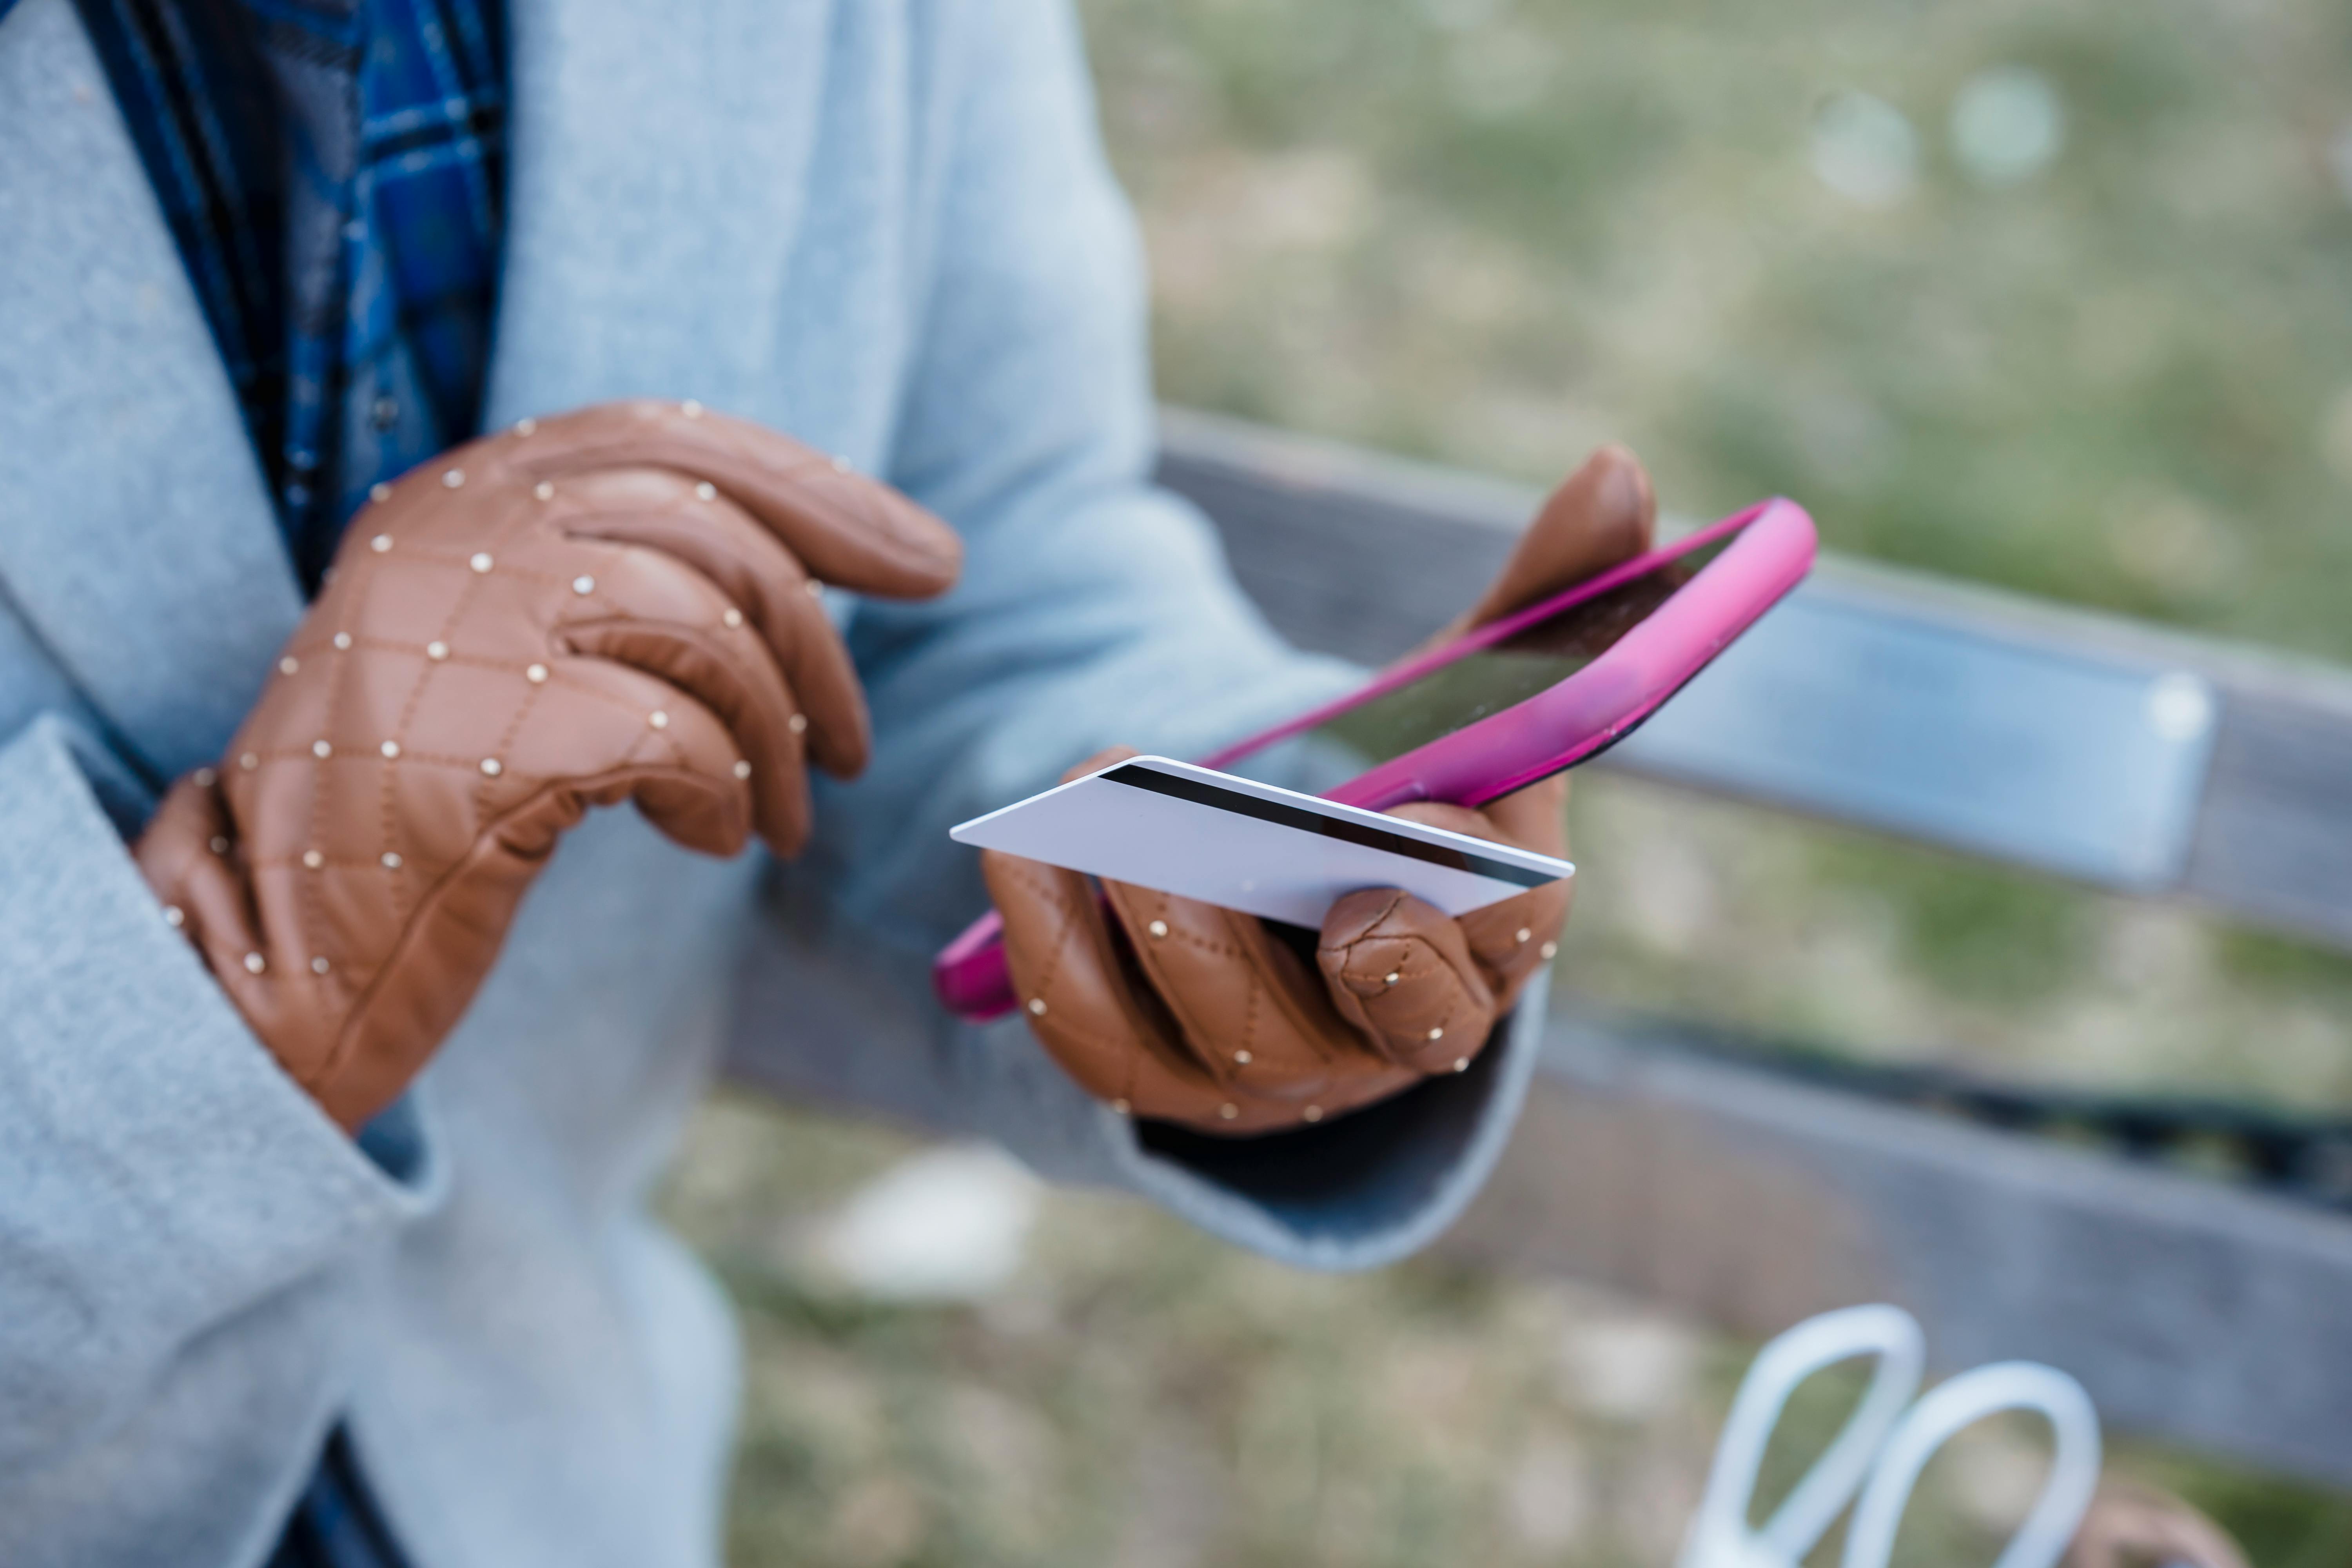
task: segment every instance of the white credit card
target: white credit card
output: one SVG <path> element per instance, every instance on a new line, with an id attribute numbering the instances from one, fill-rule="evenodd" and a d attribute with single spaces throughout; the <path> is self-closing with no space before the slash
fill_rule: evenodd
<path id="1" fill-rule="evenodd" d="M 1450 915 L 1459 915 L 1574 874 L 1567 861 L 1155 756 L 1138 756 L 951 828 L 954 840 L 1311 928 L 1318 927 L 1334 900 L 1364 888 L 1402 888 Z"/>

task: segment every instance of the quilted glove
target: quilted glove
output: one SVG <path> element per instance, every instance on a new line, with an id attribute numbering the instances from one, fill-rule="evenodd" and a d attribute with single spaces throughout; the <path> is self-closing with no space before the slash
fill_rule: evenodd
<path id="1" fill-rule="evenodd" d="M 690 849 L 731 856 L 756 832 L 782 856 L 796 854 L 811 827 L 806 763 L 848 776 L 866 762 L 868 721 L 852 664 L 816 594 L 823 582 L 884 597 L 928 597 L 950 586 L 961 565 L 956 536 L 902 495 L 786 437 L 686 404 L 613 404 L 518 426 L 456 449 L 384 488 L 351 523 L 328 580 L 222 762 L 178 781 L 134 849 L 148 882 L 263 1043 L 338 1123 L 354 1130 L 398 1095 L 457 1022 L 495 960 L 518 902 L 562 836 L 592 806 L 631 800 L 661 832 Z"/>
<path id="2" fill-rule="evenodd" d="M 991 850 L 982 857 L 983 876 L 1003 921 L 1006 961 L 1033 1031 L 1054 1058 L 1086 1089 L 1120 1111 L 1228 1135 L 1258 1134 L 1323 1121 L 1391 1096 L 1428 1075 L 1466 1070 L 1528 979 L 1552 954 L 1570 901 L 1570 884 L 1543 887 L 1454 920 L 1400 889 L 1360 889 L 1334 903 L 1310 952 L 1254 916 L 1106 879 L 1099 900 L 1081 874 Z M 1632 454 L 1612 446 L 1598 452 L 1549 498 L 1486 594 L 1439 637 L 1448 639 L 1552 594 L 1650 546 L 1655 510 L 1650 481 Z M 1556 856 L 1566 854 L 1564 775 L 1474 809 L 1427 802 L 1398 806 L 1391 815 Z M 1133 752 L 1118 747 L 1071 770 L 1074 778 Z"/>

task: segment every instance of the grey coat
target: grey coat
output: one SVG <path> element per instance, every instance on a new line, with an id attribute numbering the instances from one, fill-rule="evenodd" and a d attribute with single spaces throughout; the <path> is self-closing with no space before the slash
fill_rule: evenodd
<path id="1" fill-rule="evenodd" d="M 260 1561 L 329 1425 L 341 1417 L 418 1568 L 680 1567 L 715 1563 L 737 1355 L 722 1297 L 643 1204 L 729 1031 L 855 1096 L 997 1137 L 1045 1173 L 1140 1190 L 1233 1239 L 1318 1268 L 1392 1258 L 1446 1223 L 1484 1173 L 1517 1104 L 1531 1043 L 1523 1037 L 1355 1133 L 1239 1163 L 1156 1156 L 1058 1075 L 1018 1026 L 957 1029 L 928 1009 L 920 955 L 983 907 L 973 868 L 943 831 L 1115 740 L 1184 755 L 1329 695 L 1351 672 L 1283 647 L 1234 590 L 1201 520 L 1146 483 L 1151 438 L 1137 243 L 1098 152 L 1073 24 L 1055 0 L 512 0 L 512 201 L 489 407 L 493 424 L 619 395 L 691 396 L 794 432 L 906 487 L 964 534 L 967 579 L 940 604 L 839 605 L 873 702 L 878 743 L 868 775 L 822 795 L 821 848 L 792 871 L 686 855 L 622 811 L 592 818 L 555 858 L 480 998 L 417 1087 L 354 1146 L 274 1067 L 148 896 L 123 847 L 163 783 L 218 753 L 301 610 L 247 438 L 178 259 L 68 0 L 24 0 L 0 19 L 0 1563 L 223 1566 Z M 872 956 L 920 1027 L 870 1040 L 795 1006 L 831 960 L 811 931 Z"/>

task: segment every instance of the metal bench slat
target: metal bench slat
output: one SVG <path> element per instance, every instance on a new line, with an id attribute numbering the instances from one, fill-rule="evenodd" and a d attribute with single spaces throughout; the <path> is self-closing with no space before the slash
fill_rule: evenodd
<path id="1" fill-rule="evenodd" d="M 1745 800 L 1855 824 L 2120 891 L 2185 895 L 2224 913 L 2352 948 L 2352 673 L 2163 631 L 2109 616 L 1830 557 L 1804 588 L 1655 721 L 1601 763 Z M 1219 529 L 1239 579 L 1279 629 L 1300 645 L 1377 663 L 1426 637 L 1486 584 L 1540 497 L 1533 491 L 1181 410 L 1163 410 L 1161 480 L 1201 505 Z"/>

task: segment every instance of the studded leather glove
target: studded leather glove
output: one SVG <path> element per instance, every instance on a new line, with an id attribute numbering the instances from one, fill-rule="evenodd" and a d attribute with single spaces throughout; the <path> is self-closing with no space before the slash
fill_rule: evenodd
<path id="1" fill-rule="evenodd" d="M 846 776 L 865 764 L 867 719 L 851 661 L 815 595 L 821 583 L 898 598 L 940 594 L 958 574 L 961 547 L 950 530 L 901 495 L 785 437 L 685 404 L 604 405 L 483 437 L 383 488 L 350 526 L 330 577 L 221 763 L 178 781 L 134 850 L 151 886 L 263 1043 L 338 1123 L 354 1130 L 397 1096 L 454 1026 L 491 966 L 519 901 L 561 837 L 592 806 L 632 800 L 658 829 L 687 848 L 731 856 L 756 832 L 782 856 L 798 852 L 811 827 L 806 762 Z"/>
<path id="2" fill-rule="evenodd" d="M 1007 963 L 1032 1028 L 1049 1054 L 1086 1089 L 1120 1111 L 1223 1134 L 1257 1134 L 1322 1121 L 1391 1096 L 1426 1076 L 1466 1069 L 1529 977 L 1551 956 L 1571 898 L 1567 883 L 1538 889 L 1454 920 L 1402 890 L 1360 889 L 1334 902 L 1311 952 L 1254 916 L 1105 879 L 1100 900 L 1081 874 L 994 851 L 982 855 L 982 873 L 1003 923 Z M 1598 452 L 1550 497 L 1487 593 L 1439 637 L 1451 639 L 1649 548 L 1655 510 L 1650 481 L 1631 453 L 1612 446 Z M 1557 856 L 1565 855 L 1566 777 L 1550 779 L 1475 810 L 1425 802 L 1398 806 L 1391 815 Z M 1073 778 L 1133 752 L 1121 747 L 1074 767 Z"/>

